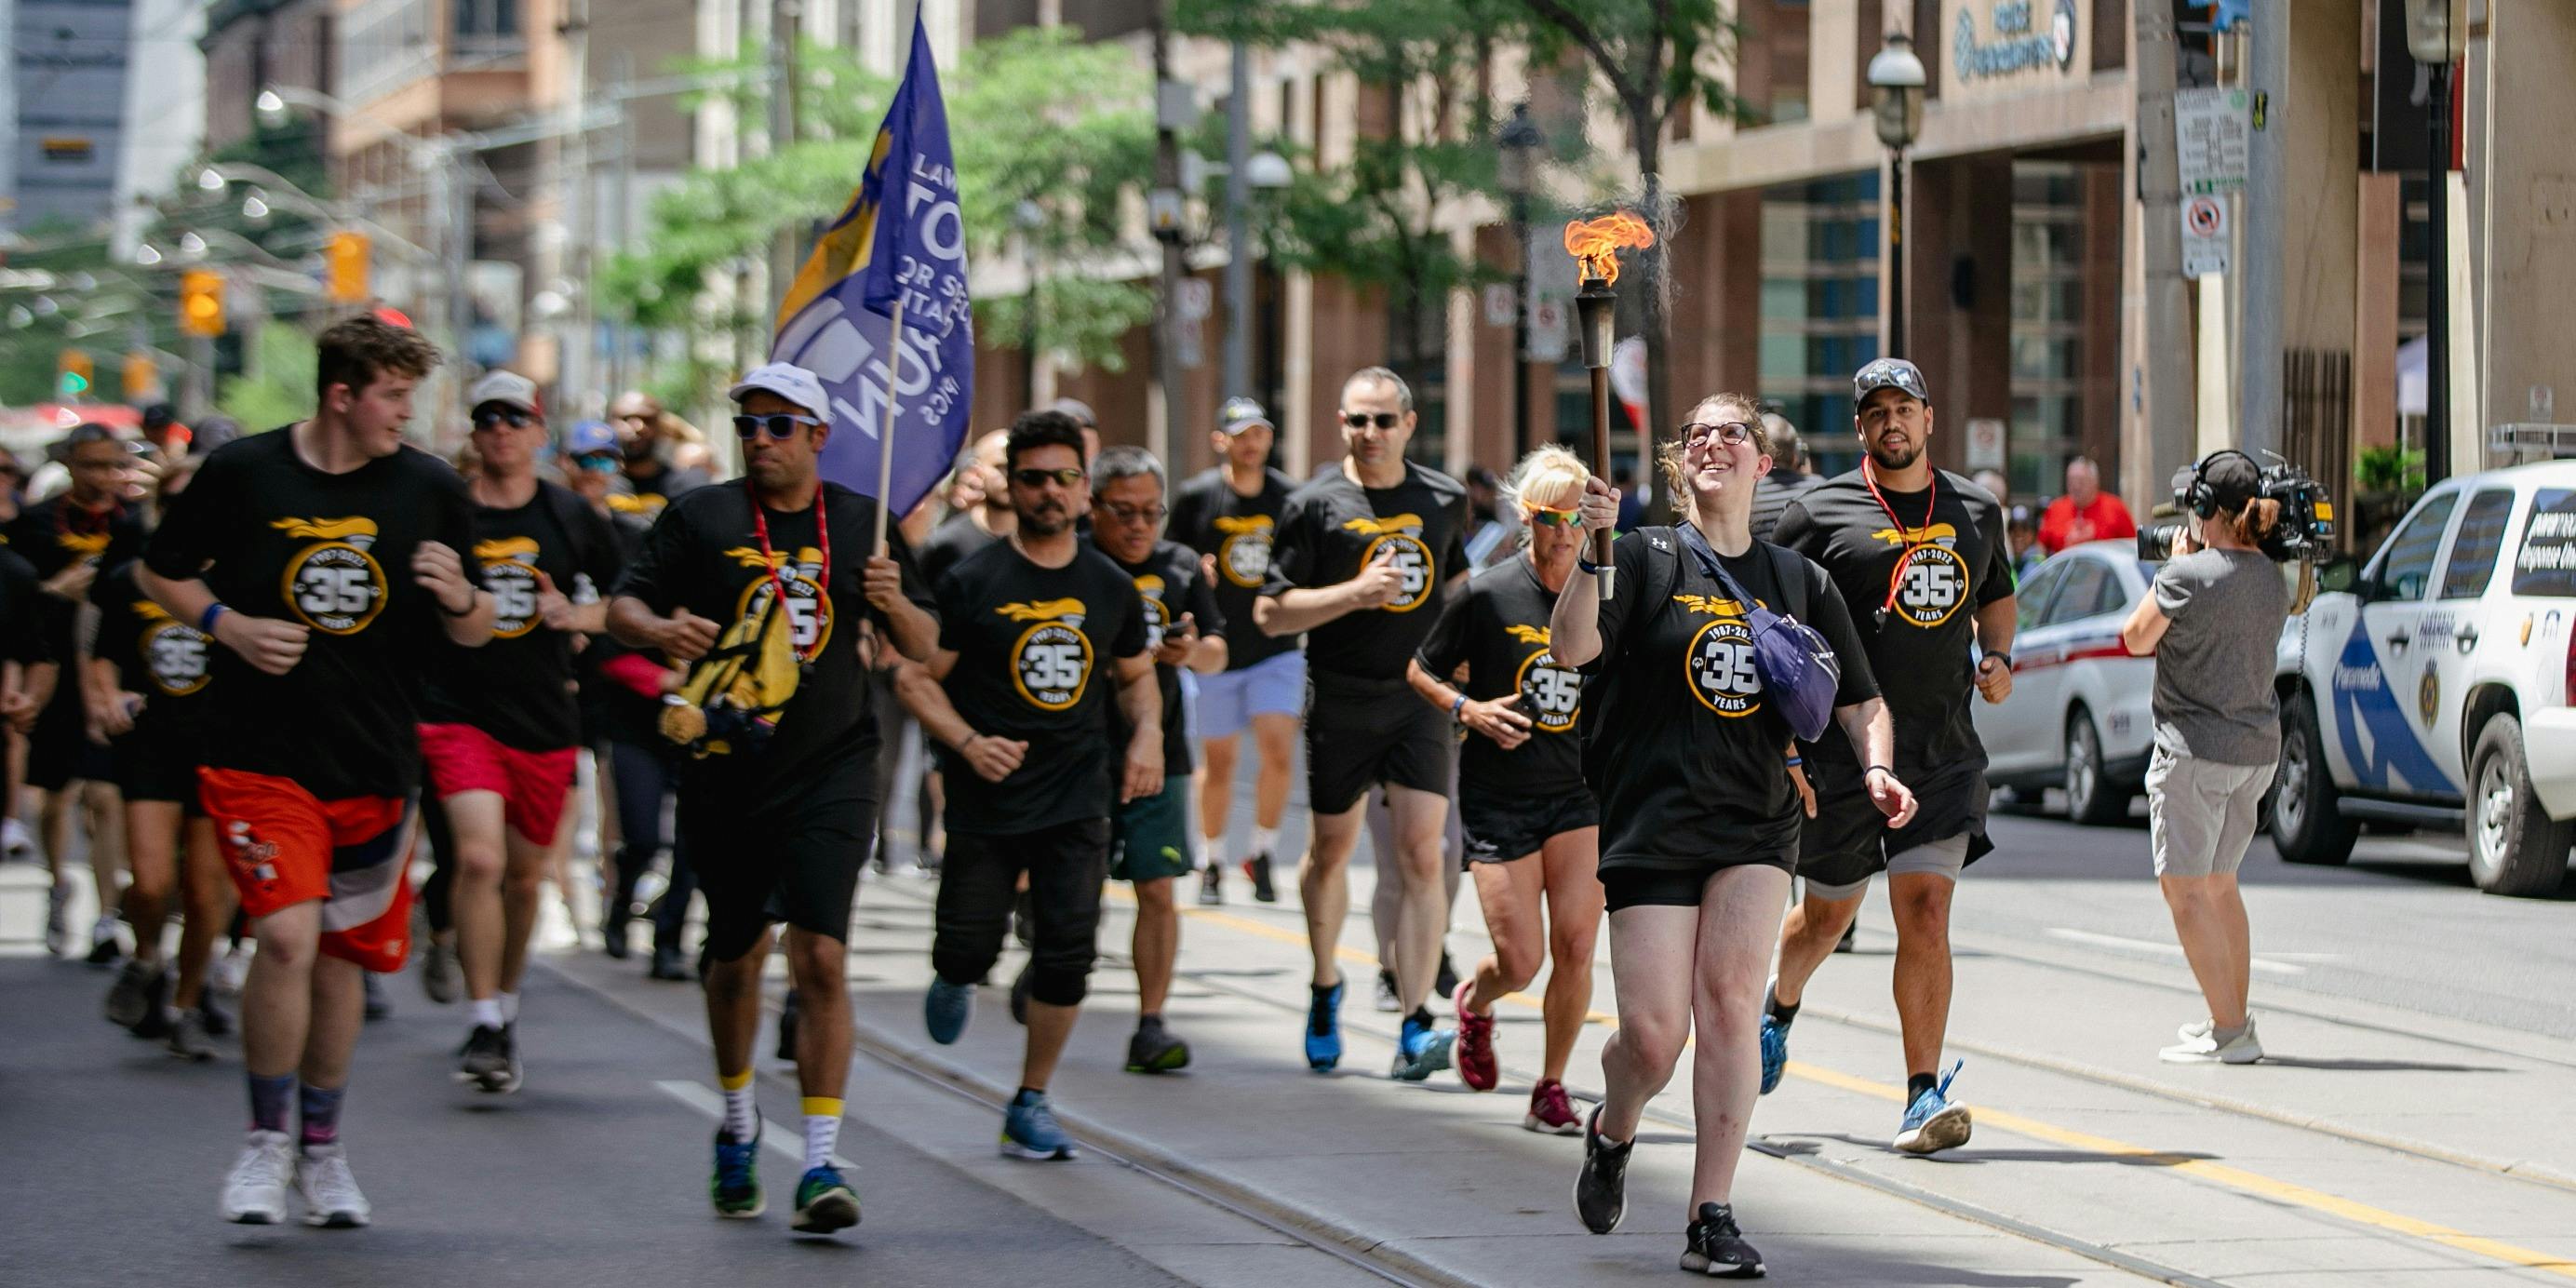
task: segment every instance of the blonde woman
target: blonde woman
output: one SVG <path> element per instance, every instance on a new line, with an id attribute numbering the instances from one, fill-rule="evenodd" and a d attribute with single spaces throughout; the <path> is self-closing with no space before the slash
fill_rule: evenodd
<path id="1" fill-rule="evenodd" d="M 1416 693 L 1463 724 L 1471 732 L 1460 762 L 1458 805 L 1466 836 L 1466 858 L 1495 948 L 1453 992 L 1460 1033 L 1456 1059 L 1462 1081 L 1477 1091 L 1492 1090 L 1499 1080 L 1493 1007 L 1499 999 L 1528 985 L 1544 960 L 1551 970 L 1542 1008 L 1545 1026 L 1542 1066 L 1523 1125 L 1533 1132 L 1573 1136 L 1583 1129 L 1561 1080 L 1591 1000 L 1594 945 L 1602 910 L 1596 802 L 1581 775 L 1581 740 L 1576 727 L 1583 677 L 1550 654 L 1549 617 L 1560 592 L 1574 575 L 1583 535 L 1579 508 L 1589 471 L 1569 450 L 1549 445 L 1523 459 L 1502 486 L 1502 512 L 1521 516 L 1525 546 L 1519 557 L 1477 571 L 1463 596 L 1453 597 L 1410 665 L 1407 677 Z"/>

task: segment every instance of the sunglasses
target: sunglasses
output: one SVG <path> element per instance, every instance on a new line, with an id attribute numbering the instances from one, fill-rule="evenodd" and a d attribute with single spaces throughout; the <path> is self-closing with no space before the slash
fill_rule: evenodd
<path id="1" fill-rule="evenodd" d="M 1131 506 L 1119 504 L 1103 504 L 1098 508 L 1110 519 L 1123 524 L 1159 524 L 1168 514 L 1168 508 L 1159 504 L 1147 506 Z"/>
<path id="2" fill-rule="evenodd" d="M 792 438 L 802 426 L 820 427 L 824 422 L 815 417 L 785 413 L 772 413 L 764 415 L 737 415 L 732 419 L 738 437 L 746 441 L 755 440 L 763 431 L 772 439 L 781 441 Z"/>
<path id="3" fill-rule="evenodd" d="M 1691 423 L 1682 427 L 1681 434 L 1684 444 L 1690 447 L 1702 447 L 1713 437 L 1725 446 L 1736 446 L 1750 442 L 1755 428 L 1747 422 L 1731 421 L 1718 423 Z"/>
<path id="4" fill-rule="evenodd" d="M 1363 429 L 1373 426 L 1380 430 L 1388 430 L 1397 426 L 1402 420 L 1402 415 L 1397 413 L 1377 413 L 1343 412 L 1341 416 L 1342 423 L 1348 428 Z"/>
<path id="5" fill-rule="evenodd" d="M 1056 469 L 1022 468 L 1011 471 L 1011 480 L 1021 486 L 1033 489 L 1041 488 L 1051 482 L 1069 490 L 1085 479 L 1085 472 L 1079 468 L 1065 467 Z"/>
<path id="6" fill-rule="evenodd" d="M 1580 510 L 1575 508 L 1561 509 L 1526 504 L 1525 509 L 1530 523 L 1536 527 L 1574 528 L 1580 525 L 1581 518 Z"/>
<path id="7" fill-rule="evenodd" d="M 579 470 L 596 473 L 614 473 L 620 468 L 621 459 L 618 454 L 611 452 L 581 454 L 573 458 L 573 464 Z"/>
<path id="8" fill-rule="evenodd" d="M 475 411 L 471 420 L 476 430 L 490 430 L 506 422 L 511 428 L 523 428 L 534 422 L 535 418 L 527 412 L 511 408 L 489 408 Z"/>

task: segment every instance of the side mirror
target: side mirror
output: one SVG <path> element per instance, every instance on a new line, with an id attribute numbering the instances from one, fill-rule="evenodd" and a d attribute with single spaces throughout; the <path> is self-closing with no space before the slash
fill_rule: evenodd
<path id="1" fill-rule="evenodd" d="M 2317 575 L 2320 590 L 2328 592 L 2346 592 L 2359 593 L 2362 582 L 2359 562 L 2347 556 L 2339 556 L 2329 560 L 2318 568 Z"/>

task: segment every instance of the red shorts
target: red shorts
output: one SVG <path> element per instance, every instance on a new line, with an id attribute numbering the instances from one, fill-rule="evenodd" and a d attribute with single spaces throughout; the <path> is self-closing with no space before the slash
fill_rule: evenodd
<path id="1" fill-rule="evenodd" d="M 399 970 L 406 959 L 412 893 L 406 869 L 414 831 L 412 804 L 406 799 L 362 797 L 322 802 L 292 780 L 234 770 L 200 767 L 200 797 L 221 838 L 223 859 L 239 892 L 245 914 L 256 919 L 308 901 L 323 900 L 320 951 L 383 974 Z"/>
<path id="2" fill-rule="evenodd" d="M 506 746 L 478 728 L 463 723 L 420 724 L 418 734 L 431 791 L 441 802 L 469 791 L 490 791 L 502 797 L 507 826 L 535 845 L 553 844 L 576 778 L 577 751 L 573 747 L 531 752 Z"/>

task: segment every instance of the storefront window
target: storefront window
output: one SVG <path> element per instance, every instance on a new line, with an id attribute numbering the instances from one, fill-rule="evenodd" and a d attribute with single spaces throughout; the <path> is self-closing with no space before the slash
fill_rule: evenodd
<path id="1" fill-rule="evenodd" d="M 1879 355 L 1881 207 L 1879 175 L 1875 171 L 1771 188 L 1763 194 L 1760 390 L 1801 432 L 1821 471 L 1830 475 L 1854 467 L 1858 458 L 1847 431 L 1852 421 L 1851 373 Z"/>
<path id="2" fill-rule="evenodd" d="M 2017 496 L 2053 495 L 2063 489 L 2062 459 L 2083 449 L 2082 386 L 2085 337 L 2082 311 L 2085 235 L 2081 168 L 2070 163 L 2015 161 L 2014 168 L 2011 352 L 2012 413 L 2008 431 L 2009 481 Z"/>

